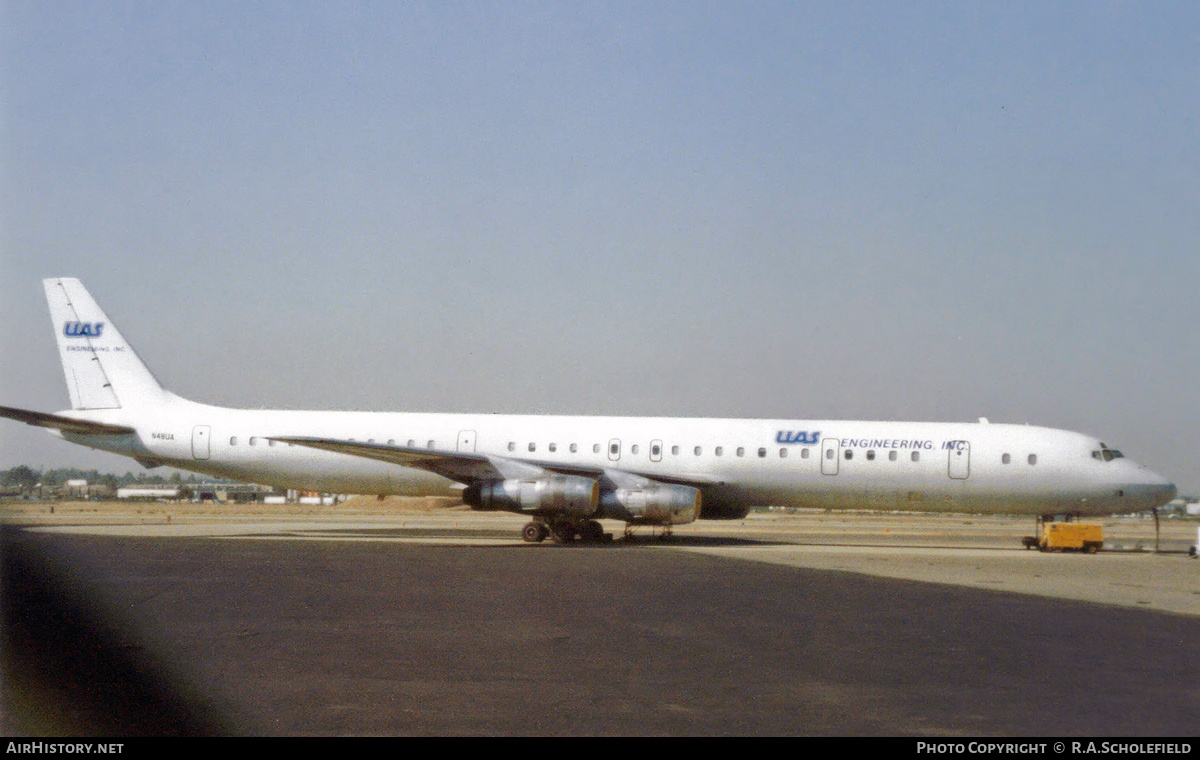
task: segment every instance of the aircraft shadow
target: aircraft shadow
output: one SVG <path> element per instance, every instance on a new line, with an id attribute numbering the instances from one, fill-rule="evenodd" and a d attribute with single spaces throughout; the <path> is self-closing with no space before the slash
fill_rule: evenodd
<path id="1" fill-rule="evenodd" d="M 284 535 L 316 539 L 370 539 L 399 541 L 431 539 L 446 541 L 460 540 L 467 541 L 479 540 L 506 541 L 504 545 L 471 545 L 471 548 L 512 548 L 516 546 L 536 547 L 554 546 L 566 548 L 609 548 L 651 546 L 709 547 L 759 546 L 780 545 L 786 543 L 773 540 L 709 536 L 662 536 L 647 534 L 634 534 L 630 536 L 613 535 L 609 540 L 594 542 L 579 541 L 568 544 L 558 544 L 548 540 L 540 544 L 524 543 L 517 532 L 488 530 L 419 528 L 343 528 L 331 529 L 315 528 L 311 530 L 287 530 Z M 238 536 L 242 538 L 258 538 L 279 537 L 279 533 L 249 533 Z"/>
<path id="2" fill-rule="evenodd" d="M 734 537 L 703 535 L 675 535 L 666 537 L 643 530 L 628 536 L 611 533 L 609 539 L 597 542 L 578 541 L 567 544 L 558 544 L 548 539 L 539 544 L 525 543 L 516 531 L 443 528 L 330 528 L 314 527 L 310 529 L 288 529 L 281 534 L 304 539 L 412 541 L 432 540 L 441 542 L 445 546 L 452 546 L 456 540 L 464 542 L 485 541 L 498 543 L 464 543 L 459 546 L 474 548 L 500 548 L 557 546 L 566 548 L 670 546 L 681 547 L 757 547 L 780 546 L 906 550 L 971 550 L 1006 553 L 1028 551 L 1018 544 L 1002 545 L 991 543 L 916 543 L 893 541 L 887 542 L 838 539 L 815 540 L 798 537 L 783 540 L 761 536 Z M 1100 550 L 1104 554 L 1184 554 L 1188 552 L 1175 548 L 1162 548 L 1156 552 L 1152 547 L 1113 547 Z M 240 538 L 279 538 L 280 532 L 240 534 Z"/>

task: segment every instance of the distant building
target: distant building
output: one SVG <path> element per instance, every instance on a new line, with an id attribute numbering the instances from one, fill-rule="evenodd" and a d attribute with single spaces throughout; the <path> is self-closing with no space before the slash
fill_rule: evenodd
<path id="1" fill-rule="evenodd" d="M 102 483 L 90 483 L 85 479 L 68 479 L 60 485 L 51 487 L 45 487 L 53 498 L 62 499 L 85 499 L 108 498 L 112 496 L 113 491 L 109 485 Z M 39 483 L 39 489 L 43 488 Z"/>
<path id="2" fill-rule="evenodd" d="M 198 501 L 234 502 L 238 503 L 257 502 L 262 502 L 266 496 L 274 493 L 274 488 L 255 484 L 237 483 L 201 483 L 189 485 L 193 500 Z"/>
<path id="3" fill-rule="evenodd" d="M 157 486 L 130 486 L 117 488 L 117 499 L 178 499 L 180 494 L 180 487 Z"/>

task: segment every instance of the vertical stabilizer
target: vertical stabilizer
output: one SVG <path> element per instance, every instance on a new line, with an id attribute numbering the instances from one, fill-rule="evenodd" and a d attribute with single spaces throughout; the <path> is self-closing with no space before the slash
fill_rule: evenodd
<path id="1" fill-rule="evenodd" d="M 101 409 L 137 406 L 163 402 L 165 394 L 161 386 L 79 281 L 73 278 L 52 278 L 43 281 L 72 407 L 76 409 Z"/>

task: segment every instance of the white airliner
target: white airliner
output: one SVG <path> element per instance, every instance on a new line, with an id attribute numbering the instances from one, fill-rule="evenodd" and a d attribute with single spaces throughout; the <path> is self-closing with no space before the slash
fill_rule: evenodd
<path id="1" fill-rule="evenodd" d="M 1125 513 L 1155 508 L 1175 498 L 1175 485 L 1092 436 L 1050 428 L 1002 424 L 867 421 L 598 417 L 222 409 L 186 400 L 164 390 L 77 279 L 57 278 L 43 281 L 73 409 L 52 415 L 0 406 L 0 415 L 49 429 L 70 442 L 129 456 L 148 467 L 161 465 L 287 488 L 336 493 L 458 496 L 475 509 L 513 511 L 531 516 L 523 534 L 527 541 L 597 539 L 604 535 L 598 518 L 667 527 L 703 519 L 739 519 L 756 505 L 1052 515 Z"/>

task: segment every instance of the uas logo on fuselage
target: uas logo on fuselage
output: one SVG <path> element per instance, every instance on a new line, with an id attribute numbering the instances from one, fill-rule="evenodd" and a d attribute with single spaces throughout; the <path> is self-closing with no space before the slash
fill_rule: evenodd
<path id="1" fill-rule="evenodd" d="M 64 335 L 68 337 L 84 337 L 97 338 L 101 336 L 104 324 L 99 322 L 93 323 L 76 322 L 64 322 Z"/>
<path id="2" fill-rule="evenodd" d="M 820 431 L 785 431 L 781 430 L 777 432 L 776 442 L 782 444 L 798 444 L 811 445 L 819 442 Z"/>

